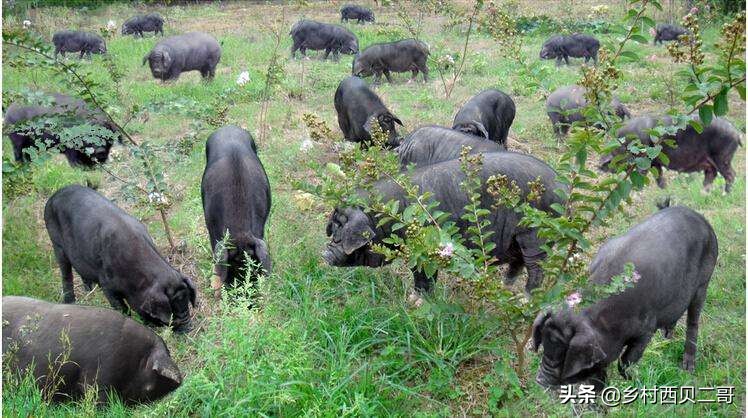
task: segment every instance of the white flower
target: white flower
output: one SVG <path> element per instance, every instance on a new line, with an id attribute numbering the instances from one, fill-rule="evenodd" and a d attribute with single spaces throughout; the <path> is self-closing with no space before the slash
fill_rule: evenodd
<path id="1" fill-rule="evenodd" d="M 442 244 L 442 245 L 438 251 L 438 255 L 441 257 L 446 258 L 451 258 L 454 253 L 454 248 L 452 243 L 448 243 L 446 244 Z"/>
<path id="2" fill-rule="evenodd" d="M 108 31 L 113 32 L 115 31 L 117 26 L 115 21 L 111 20 L 109 20 L 106 27 Z"/>
<path id="3" fill-rule="evenodd" d="M 582 302 L 582 297 L 580 293 L 579 292 L 575 292 L 566 297 L 566 301 L 567 305 L 571 308 L 575 307 L 577 305 Z"/>
<path id="4" fill-rule="evenodd" d="M 314 144 L 315 145 L 313 141 L 309 139 L 305 139 L 301 144 L 300 147 L 300 151 L 305 152 L 307 152 L 313 148 L 314 148 Z"/>
<path id="5" fill-rule="evenodd" d="M 167 205 L 168 201 L 165 195 L 161 193 L 157 192 L 152 192 L 148 194 L 148 197 L 149 203 L 159 205 Z"/>
<path id="6" fill-rule="evenodd" d="M 239 86 L 243 86 L 247 84 L 250 80 L 249 72 L 247 71 L 242 71 L 244 72 L 240 73 L 236 81 L 236 82 Z"/>
<path id="7" fill-rule="evenodd" d="M 23 23 L 23 28 L 26 29 L 30 28 L 32 24 L 30 20 L 24 20 Z"/>

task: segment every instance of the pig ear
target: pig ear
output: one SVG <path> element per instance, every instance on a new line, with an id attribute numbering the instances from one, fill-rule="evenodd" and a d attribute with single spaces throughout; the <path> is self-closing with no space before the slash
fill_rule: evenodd
<path id="1" fill-rule="evenodd" d="M 182 276 L 182 280 L 183 282 L 186 286 L 189 292 L 190 301 L 193 307 L 197 306 L 196 305 L 196 289 L 191 279 L 186 276 Z"/>
<path id="2" fill-rule="evenodd" d="M 153 364 L 152 370 L 157 374 L 162 377 L 173 382 L 175 385 L 180 385 L 182 381 L 181 374 L 177 368 L 161 360 L 156 360 Z"/>
<path id="3" fill-rule="evenodd" d="M 336 216 L 339 210 L 335 209 L 332 215 L 331 215 L 326 227 L 326 236 L 331 236 L 333 232 L 332 229 L 333 225 L 333 221 Z"/>
<path id="4" fill-rule="evenodd" d="M 587 323 L 578 323 L 576 332 L 569 343 L 563 367 L 562 380 L 568 379 L 587 369 L 591 368 L 605 359 L 606 355 L 600 346 L 597 333 Z"/>
<path id="5" fill-rule="evenodd" d="M 158 320 L 164 324 L 169 324 L 171 321 L 171 309 L 168 297 L 162 288 L 157 284 L 155 284 L 146 291 L 138 308 L 138 310 L 143 312 L 147 315 Z"/>
<path id="6" fill-rule="evenodd" d="M 391 113 L 388 113 L 392 121 L 400 125 L 400 126 L 404 126 L 401 120 L 396 116 Z"/>
<path id="7" fill-rule="evenodd" d="M 162 54 L 162 62 L 165 69 L 167 66 L 167 60 L 171 59 L 170 58 L 170 54 L 166 51 L 163 51 Z"/>
<path id="8" fill-rule="evenodd" d="M 346 255 L 350 255 L 351 254 L 371 241 L 374 237 L 375 233 L 368 224 L 361 228 L 357 228 L 346 235 L 342 241 L 342 248 Z"/>
<path id="9" fill-rule="evenodd" d="M 255 239 L 254 244 L 254 255 L 259 261 L 264 271 L 265 275 L 270 275 L 272 272 L 272 263 L 269 254 L 267 246 L 264 240 L 260 239 Z"/>
<path id="10" fill-rule="evenodd" d="M 375 121 L 378 122 L 378 120 L 376 115 L 371 115 L 373 116 L 368 117 L 366 121 L 363 126 L 363 128 L 367 133 L 371 134 L 372 126 L 374 125 L 372 125 Z"/>
<path id="11" fill-rule="evenodd" d="M 532 326 L 532 335 L 533 351 L 537 352 L 542 341 L 542 332 L 546 322 L 552 315 L 552 311 L 548 311 L 539 313 L 534 322 Z"/>
<path id="12" fill-rule="evenodd" d="M 476 128 L 486 140 L 490 139 L 489 135 L 486 129 L 482 123 L 478 122 L 473 122 Z"/>

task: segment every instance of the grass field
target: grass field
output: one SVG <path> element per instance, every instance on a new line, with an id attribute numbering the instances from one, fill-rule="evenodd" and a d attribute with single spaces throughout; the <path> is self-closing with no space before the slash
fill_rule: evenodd
<path id="1" fill-rule="evenodd" d="M 202 213 L 199 185 L 204 165 L 204 135 L 178 154 L 173 148 L 191 131 L 191 118 L 172 110 L 153 110 L 127 125 L 137 138 L 156 144 L 175 203 L 169 213 L 169 223 L 180 245 L 171 253 L 157 212 L 130 199 L 120 183 L 104 172 L 72 169 L 61 156 L 34 166 L 26 184 L 3 183 L 2 295 L 25 295 L 52 301 L 61 301 L 60 277 L 43 222 L 43 208 L 48 197 L 63 185 L 88 182 L 143 221 L 174 266 L 194 279 L 200 291 L 194 330 L 185 336 L 159 330 L 186 378 L 174 394 L 154 405 L 129 408 L 116 404 L 99 410 L 86 403 L 47 406 L 28 383 L 2 393 L 4 416 L 415 416 L 565 416 L 575 412 L 533 382 L 539 359 L 533 352 L 521 395 L 510 389 L 508 340 L 489 315 L 466 314 L 448 278 L 441 279 L 430 309 L 415 309 L 405 301 L 413 279 L 400 263 L 379 269 L 340 269 L 327 266 L 319 255 L 326 241 L 324 230 L 330 209 L 318 201 L 307 207 L 295 200 L 292 182 L 312 175 L 306 164 L 313 160 L 331 161 L 336 157 L 328 145 L 319 143 L 303 152 L 299 145 L 310 135 L 300 117 L 305 113 L 318 114 L 340 137 L 332 97 L 339 81 L 350 73 L 351 57 L 343 56 L 339 62 L 287 60 L 291 39 L 284 35 L 281 45 L 286 74 L 281 87 L 268 106 L 268 137 L 258 138 L 259 99 L 229 108 L 228 119 L 254 133 L 272 188 L 273 206 L 266 231 L 275 273 L 261 284 L 261 304 L 249 311 L 243 303 L 214 302 L 210 296 L 211 253 Z M 650 405 L 638 401 L 609 411 L 612 416 L 745 416 L 745 148 L 740 147 L 733 162 L 738 175 L 732 194 L 723 196 L 721 176 L 711 194 L 702 193 L 702 174 L 667 173 L 668 187 L 662 190 L 652 185 L 634 195 L 633 204 L 614 217 L 611 226 L 592 231 L 597 238 L 620 234 L 655 210 L 655 202 L 667 196 L 704 214 L 718 234 L 720 253 L 701 320 L 696 373 L 690 374 L 679 369 L 686 326 L 679 324 L 671 341 L 656 335 L 627 382 L 610 369 L 610 384 L 620 387 L 687 386 L 735 386 L 733 404 Z M 223 43 L 223 55 L 213 83 L 202 82 L 197 73 L 184 74 L 175 84 L 156 83 L 140 60 L 160 38 L 113 37 L 107 49 L 124 73 L 122 108 L 134 103 L 146 108 L 157 103 L 189 103 L 200 109 L 210 103 L 246 69 L 251 74 L 248 88 L 256 98 L 274 46 L 267 25 L 282 15 L 286 29 L 302 16 L 337 23 L 339 2 L 317 3 L 305 7 L 240 3 L 155 8 L 166 18 L 166 35 L 197 30 L 211 33 Z M 516 101 L 517 115 L 510 133 L 509 147 L 538 156 L 554 166 L 560 152 L 545 111 L 542 92 L 526 94 L 514 61 L 501 57 L 493 40 L 480 32 L 471 39 L 465 72 L 447 100 L 435 70 L 429 83 L 407 83 L 406 74 L 395 75 L 395 83 L 379 85 L 375 90 L 405 125 L 405 132 L 424 124 L 449 125 L 459 106 L 476 92 L 493 86 L 509 93 Z M 665 48 L 639 44 L 634 47 L 645 60 L 622 65 L 623 79 L 617 93 L 635 115 L 664 111 L 678 103 L 684 82 L 672 74 L 680 67 L 671 61 Z M 48 40 L 55 30 L 78 27 L 98 31 L 110 18 L 120 24 L 137 9 L 119 4 L 83 12 L 64 8 L 37 9 L 28 16 L 7 16 L 2 25 L 19 25 L 27 17 Z M 375 8 L 377 25 L 347 25 L 357 34 L 361 46 L 408 37 L 393 8 Z M 519 0 L 519 13 L 586 18 L 590 6 L 602 2 Z M 3 94 L 26 88 L 55 91 L 60 84 L 44 70 L 21 71 L 3 65 Z M 434 48 L 461 50 L 460 31 L 442 28 L 443 18 L 425 15 L 422 38 Z M 580 59 L 558 69 L 549 61 L 548 89 L 578 82 Z M 109 169 L 122 178 L 135 178 L 135 165 L 123 147 L 115 147 Z M 741 132 L 745 132 L 745 103 L 731 94 L 728 118 Z M 535 60 L 547 33 L 531 33 L 524 37 L 523 52 Z M 87 295 L 76 276 L 78 303 L 108 306 L 100 292 Z M 702 25 L 707 53 L 718 36 L 718 22 Z M 109 78 L 98 57 L 85 63 L 102 82 Z M 607 19 L 617 19 L 622 2 L 612 1 Z M 3 140 L 4 159 L 12 155 L 8 139 Z M 613 41 L 613 35 L 600 34 L 603 43 Z"/>

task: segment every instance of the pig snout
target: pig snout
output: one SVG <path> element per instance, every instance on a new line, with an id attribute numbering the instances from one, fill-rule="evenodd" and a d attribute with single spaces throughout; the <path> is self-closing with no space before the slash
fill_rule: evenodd
<path id="1" fill-rule="evenodd" d="M 173 329 L 175 333 L 180 334 L 185 334 L 192 330 L 193 328 L 190 320 L 188 319 L 185 321 L 180 323 L 174 324 Z"/>
<path id="2" fill-rule="evenodd" d="M 339 266 L 342 261 L 342 255 L 339 250 L 329 244 L 326 249 L 322 253 L 322 257 L 329 265 L 334 266 Z"/>

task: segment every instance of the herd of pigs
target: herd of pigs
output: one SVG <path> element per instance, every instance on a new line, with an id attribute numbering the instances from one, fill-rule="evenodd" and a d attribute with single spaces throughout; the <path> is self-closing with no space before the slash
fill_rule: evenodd
<path id="1" fill-rule="evenodd" d="M 43 216 L 62 277 L 63 305 L 22 297 L 3 297 L 3 353 L 20 371 L 29 368 L 42 387 L 55 375 L 59 378 L 58 399 L 80 398 L 87 385 L 97 384 L 102 403 L 110 390 L 129 403 L 155 401 L 180 386 L 182 377 L 163 340 L 149 328 L 113 310 L 74 305 L 73 268 L 89 291 L 97 284 L 114 309 L 127 313 L 133 309 L 149 326 L 172 326 L 176 332 L 188 332 L 196 296 L 196 286 L 162 257 L 144 225 L 95 190 L 71 184 L 57 191 L 47 202 Z M 624 271 L 624 265 L 633 262 L 638 281 L 624 292 L 607 298 L 577 314 L 569 310 L 540 313 L 533 326 L 533 345 L 544 349 L 537 381 L 546 387 L 587 381 L 599 388 L 605 384 L 607 366 L 618 359 L 620 373 L 626 377 L 626 367 L 638 361 L 658 328 L 669 338 L 677 321 L 687 311 L 686 341 L 682 367 L 693 371 L 699 318 L 718 253 L 717 237 L 705 218 L 687 207 L 664 207 L 625 233 L 604 243 L 590 266 L 590 280 L 603 284 Z M 395 152 L 410 180 L 424 192 L 429 192 L 462 231 L 468 228 L 461 215 L 469 200 L 459 186 L 465 177 L 458 160 L 463 147 L 484 155 L 480 178 L 502 175 L 519 185 L 523 197 L 529 193 L 528 183 L 540 178 L 545 192 L 533 205 L 550 213 L 552 204 L 565 202 L 553 191 L 563 187 L 550 165 L 528 154 L 507 150 L 507 137 L 517 109 L 510 95 L 490 88 L 469 99 L 459 110 L 451 127 L 424 126 L 401 139 L 395 125 L 403 125 L 361 77 L 391 78 L 391 72 L 422 73 L 424 82 L 428 81 L 428 46 L 414 39 L 372 45 L 359 52 L 357 37 L 345 27 L 303 19 L 292 27 L 293 51 L 324 50 L 324 55 L 354 54 L 351 76 L 342 79 L 333 99 L 343 137 L 364 147 L 370 145 L 374 122 L 387 134 L 386 152 Z M 200 185 L 205 219 L 216 260 L 217 289 L 271 272 L 271 258 L 263 235 L 271 204 L 271 189 L 251 133 L 231 124 L 214 132 L 206 142 L 206 165 Z M 4 117 L 17 161 L 28 161 L 26 150 L 42 141 L 49 147 L 56 145 L 72 164 L 93 168 L 106 162 L 113 140 L 67 149 L 53 130 L 36 131 L 25 124 L 41 118 L 64 114 L 118 132 L 106 116 L 78 99 L 51 93 L 52 105 L 11 104 Z M 654 161 L 660 187 L 664 187 L 663 168 L 684 172 L 704 171 L 706 188 L 721 173 L 728 193 L 735 176 L 730 164 L 742 136 L 727 120 L 715 118 L 700 134 L 690 126 L 667 136 L 678 145 L 664 150 L 670 162 Z M 394 232 L 391 224 L 378 225 L 376 215 L 355 207 L 335 208 L 325 231 L 332 238 L 322 256 L 331 266 L 382 266 L 387 260 L 371 248 Z M 508 282 L 527 269 L 526 292 L 531 292 L 543 282 L 541 242 L 534 229 L 519 225 L 520 215 L 511 207 L 497 207 L 489 216 L 494 246 L 491 255 L 508 266 Z M 161 39 L 144 59 L 156 79 L 175 80 L 184 71 L 199 71 L 204 78 L 212 78 L 221 56 L 221 45 L 207 33 L 189 33 Z M 582 110 L 587 105 L 583 87 L 568 85 L 550 94 L 546 107 L 555 132 L 561 139 L 573 124 L 585 123 Z M 556 60 L 557 66 L 575 56 L 596 62 L 599 42 L 590 35 L 553 36 L 543 46 L 539 58 Z M 635 116 L 616 98 L 608 106 L 609 116 L 624 119 L 619 133 L 623 150 L 632 136 L 651 146 L 650 128 L 675 123 L 667 116 Z M 104 40 L 92 33 L 64 31 L 54 34 L 55 53 L 107 53 Z M 122 26 L 122 34 L 163 33 L 163 19 L 157 14 L 133 17 Z M 385 199 L 407 204 L 403 189 L 385 179 L 372 186 Z M 372 10 L 348 5 L 341 10 L 341 21 L 374 22 Z M 684 29 L 668 25 L 658 25 L 655 43 L 675 39 Z M 414 269 L 416 295 L 431 291 L 433 279 Z M 53 362 L 67 350 L 67 362 L 56 371 Z M 482 205 L 490 208 L 493 200 L 484 189 Z M 616 152 L 603 158 L 601 168 L 605 170 Z M 260 268 L 246 271 L 249 259 Z"/>

